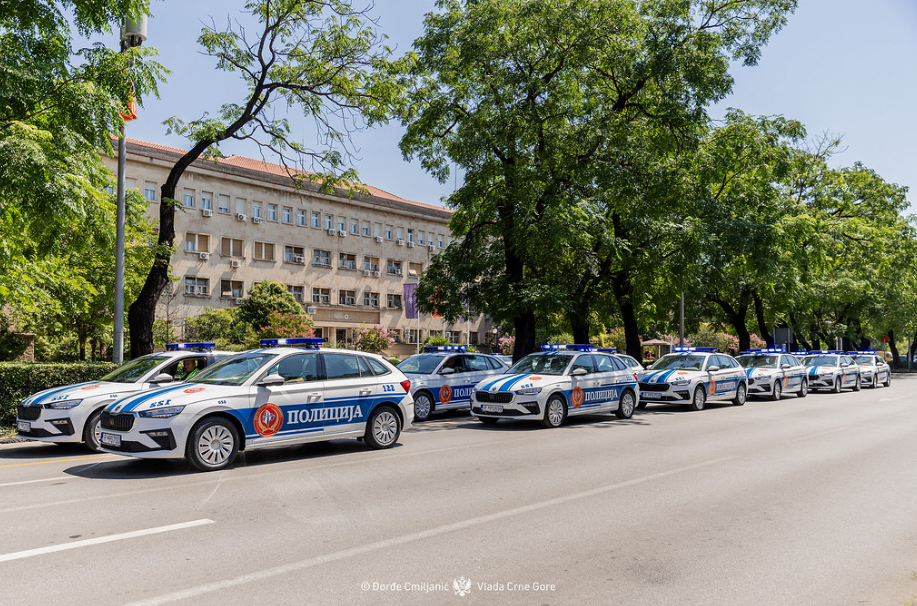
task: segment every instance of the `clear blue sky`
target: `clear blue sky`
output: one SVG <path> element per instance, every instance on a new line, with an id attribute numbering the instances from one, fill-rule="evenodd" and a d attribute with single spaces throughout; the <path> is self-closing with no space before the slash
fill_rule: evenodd
<path id="1" fill-rule="evenodd" d="M 718 118 L 725 107 L 734 107 L 756 115 L 781 115 L 800 120 L 813 138 L 825 132 L 843 137 L 845 151 L 834 159 L 835 166 L 848 166 L 859 160 L 891 182 L 910 187 L 911 212 L 917 212 L 917 190 L 914 115 L 917 96 L 917 0 L 800 0 L 798 9 L 784 29 L 765 47 L 759 66 L 734 68 L 734 94 L 710 114 Z M 173 72 L 161 89 L 161 100 L 149 99 L 138 120 L 129 123 L 127 136 L 187 149 L 182 137 L 166 136 L 162 121 L 174 114 L 188 121 L 198 117 L 205 111 L 216 112 L 223 102 L 242 99 L 238 77 L 215 70 L 213 59 L 200 55 L 196 41 L 203 21 L 214 19 L 219 26 L 244 5 L 243 0 L 152 0 L 153 17 L 149 23 L 149 44 L 160 50 L 160 61 Z M 361 159 L 355 164 L 363 181 L 409 199 L 434 204 L 454 190 L 454 179 L 443 185 L 425 173 L 417 162 L 404 162 L 397 147 L 403 129 L 394 124 L 354 135 Z M 374 14 L 378 16 L 380 29 L 402 53 L 410 49 L 412 41 L 421 34 L 424 13 L 434 10 L 434 0 L 377 0 Z M 231 142 L 222 146 L 224 153 L 260 157 L 255 147 Z M 306 125 L 302 127 L 306 142 L 312 142 Z M 102 40 L 116 47 L 116 39 Z"/>

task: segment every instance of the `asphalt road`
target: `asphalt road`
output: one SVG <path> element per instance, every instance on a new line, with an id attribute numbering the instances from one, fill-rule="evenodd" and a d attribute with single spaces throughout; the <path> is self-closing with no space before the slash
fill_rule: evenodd
<path id="1" fill-rule="evenodd" d="M 576 419 L 558 430 L 513 421 L 487 427 L 462 414 L 437 418 L 403 434 L 398 447 L 376 453 L 352 440 L 247 453 L 227 471 L 202 475 L 179 463 L 143 461 L 35 443 L 0 445 L 0 603 L 61 606 L 67 604 L 412 604 L 791 605 L 903 604 L 917 593 L 917 378 L 896 376 L 890 388 L 747 403 L 743 408 L 717 404 L 702 412 L 654 405 L 625 422 L 608 415 Z"/>

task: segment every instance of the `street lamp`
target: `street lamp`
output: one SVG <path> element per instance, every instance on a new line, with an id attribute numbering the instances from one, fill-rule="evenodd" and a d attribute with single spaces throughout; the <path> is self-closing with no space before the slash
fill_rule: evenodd
<path id="1" fill-rule="evenodd" d="M 117 206 L 116 263 L 114 317 L 113 361 L 118 364 L 123 363 L 124 311 L 124 275 L 125 253 L 125 177 L 126 157 L 125 128 L 122 124 L 118 145 Z M 140 46 L 147 38 L 147 16 L 143 14 L 137 22 L 129 18 L 125 18 L 120 33 L 120 49 L 122 53 L 129 48 Z"/>

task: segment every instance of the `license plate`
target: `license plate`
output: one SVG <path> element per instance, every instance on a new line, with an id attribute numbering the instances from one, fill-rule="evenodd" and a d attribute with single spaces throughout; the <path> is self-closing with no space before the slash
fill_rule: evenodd
<path id="1" fill-rule="evenodd" d="M 101 436 L 101 443 L 112 446 L 117 447 L 121 447 L 121 436 L 103 433 Z"/>
<path id="2" fill-rule="evenodd" d="M 20 432 L 30 432 L 30 428 L 31 424 L 28 422 L 18 421 L 17 424 L 17 430 Z"/>
<path id="3" fill-rule="evenodd" d="M 503 406 L 499 405 L 482 405 L 482 412 L 499 413 L 503 413 Z"/>

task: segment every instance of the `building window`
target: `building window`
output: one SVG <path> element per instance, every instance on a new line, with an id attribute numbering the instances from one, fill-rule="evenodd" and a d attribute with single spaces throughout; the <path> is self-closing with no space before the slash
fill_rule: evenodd
<path id="1" fill-rule="evenodd" d="M 297 209 L 297 225 L 304 227 L 306 226 L 306 211 L 303 209 Z"/>
<path id="2" fill-rule="evenodd" d="M 363 305 L 365 306 L 377 308 L 379 307 L 379 293 L 367 291 L 364 294 Z"/>
<path id="3" fill-rule="evenodd" d="M 404 338 L 406 343 L 413 344 L 421 342 L 419 336 L 420 332 L 418 329 L 414 329 L 406 328 L 404 331 Z"/>
<path id="4" fill-rule="evenodd" d="M 253 202 L 252 205 L 252 214 L 251 212 L 253 218 L 262 218 L 262 208 L 260 202 Z"/>
<path id="5" fill-rule="evenodd" d="M 346 218 L 342 217 L 338 217 L 337 225 L 337 229 L 340 231 L 346 231 Z"/>
<path id="6" fill-rule="evenodd" d="M 226 280 L 221 280 L 221 298 L 231 298 L 238 299 L 244 297 L 243 287 L 243 283 L 240 281 Z"/>
<path id="7" fill-rule="evenodd" d="M 230 197 L 227 195 L 220 194 L 218 198 L 218 212 L 220 213 L 229 214 L 230 210 Z"/>
<path id="8" fill-rule="evenodd" d="M 256 241 L 254 244 L 254 250 L 253 255 L 256 260 L 269 261 L 274 261 L 274 243 L 260 242 Z"/>
<path id="9" fill-rule="evenodd" d="M 103 187 L 103 191 L 104 191 L 110 195 L 114 194 L 115 192 L 114 186 L 110 185 L 107 185 Z"/>
<path id="10" fill-rule="evenodd" d="M 374 237 L 381 237 L 382 235 L 382 224 L 380 223 L 375 223 L 373 226 L 373 233 Z"/>
<path id="11" fill-rule="evenodd" d="M 278 219 L 277 209 L 277 205 L 268 203 L 267 208 L 267 221 L 277 221 Z"/>
<path id="12" fill-rule="evenodd" d="M 419 229 L 418 234 L 418 245 L 424 246 L 425 242 L 425 232 Z"/>
<path id="13" fill-rule="evenodd" d="M 243 241 L 240 239 L 236 239 L 223 237 L 221 240 L 221 256 L 239 257 L 243 257 Z"/>
<path id="14" fill-rule="evenodd" d="M 341 290 L 339 293 L 339 303 L 342 305 L 356 305 L 356 295 L 355 291 L 347 290 Z"/>
<path id="15" fill-rule="evenodd" d="M 236 198 L 235 203 L 235 214 L 246 214 L 247 208 L 247 203 L 246 199 L 242 198 Z"/>
<path id="16" fill-rule="evenodd" d="M 403 262 L 389 259 L 387 262 L 387 273 L 390 275 L 395 275 L 402 276 L 402 263 Z"/>
<path id="17" fill-rule="evenodd" d="M 478 337 L 479 333 L 477 332 L 470 332 L 469 335 L 469 345 L 478 345 L 479 343 Z"/>
<path id="18" fill-rule="evenodd" d="M 192 296 L 209 296 L 209 279 L 206 278 L 190 277 L 185 276 L 185 294 Z"/>
<path id="19" fill-rule="evenodd" d="M 147 200 L 152 202 L 156 202 L 156 184 L 151 182 L 146 181 L 145 184 L 144 195 Z"/>
<path id="20" fill-rule="evenodd" d="M 354 235 L 359 235 L 359 221 L 354 219 L 351 219 L 350 230 L 351 234 Z"/>
<path id="21" fill-rule="evenodd" d="M 444 238 L 443 234 L 438 234 L 438 246 L 440 249 L 444 248 Z"/>
<path id="22" fill-rule="evenodd" d="M 322 304 L 330 304 L 330 289 L 320 288 L 312 288 L 312 299 L 313 303 Z"/>
<path id="23" fill-rule="evenodd" d="M 369 271 L 379 271 L 379 258 L 375 257 L 364 256 L 363 265 L 363 269 Z"/>
<path id="24" fill-rule="evenodd" d="M 201 197 L 201 209 L 212 210 L 212 202 L 213 194 L 209 192 L 202 192 Z"/>
<path id="25" fill-rule="evenodd" d="M 391 309 L 402 309 L 402 296 L 399 294 L 387 294 L 387 307 Z"/>
<path id="26" fill-rule="evenodd" d="M 415 263 L 411 262 L 409 265 L 409 276 L 414 277 L 419 277 L 422 272 L 422 263 Z"/>
<path id="27" fill-rule="evenodd" d="M 286 224 L 292 224 L 292 207 L 283 207 L 282 212 L 282 222 Z"/>
<path id="28" fill-rule="evenodd" d="M 415 242 L 415 233 L 413 229 L 409 228 L 407 231 L 407 235 L 408 235 L 407 241 L 412 243 Z"/>
<path id="29" fill-rule="evenodd" d="M 312 264 L 316 266 L 329 267 L 331 266 L 330 258 L 331 252 L 326 250 L 314 249 L 313 252 Z"/>
<path id="30" fill-rule="evenodd" d="M 371 235 L 371 223 L 367 221 L 364 221 L 363 224 L 362 231 L 362 235 L 366 237 L 370 237 Z"/>
<path id="31" fill-rule="evenodd" d="M 321 228 L 320 217 L 320 213 L 316 212 L 311 212 L 311 227 L 316 228 Z"/>
<path id="32" fill-rule="evenodd" d="M 329 214 L 325 214 L 325 229 L 328 230 L 332 230 L 333 228 L 333 216 Z"/>
<path id="33" fill-rule="evenodd" d="M 393 238 L 393 226 L 389 225 L 385 225 L 385 239 L 388 240 L 392 240 Z"/>
<path id="34" fill-rule="evenodd" d="M 396 232 L 397 239 L 403 239 L 404 228 L 402 227 L 397 227 Z"/>
<path id="35" fill-rule="evenodd" d="M 286 245 L 284 248 L 284 262 L 291 263 L 304 264 L 305 261 L 304 256 L 304 247 Z"/>
<path id="36" fill-rule="evenodd" d="M 356 254 L 340 253 L 339 256 L 339 266 L 341 269 L 356 270 Z"/>
<path id="37" fill-rule="evenodd" d="M 209 252 L 210 246 L 210 236 L 205 234 L 201 234 L 189 232 L 186 233 L 185 246 L 185 251 L 192 252 Z"/>
<path id="38" fill-rule="evenodd" d="M 292 294 L 294 298 L 297 302 L 302 303 L 303 301 L 304 293 L 303 286 L 287 285 L 287 289 L 290 294 Z"/>
<path id="39" fill-rule="evenodd" d="M 183 195 L 183 206 L 187 208 L 194 208 L 195 204 L 194 197 L 194 190 L 185 188 Z"/>

